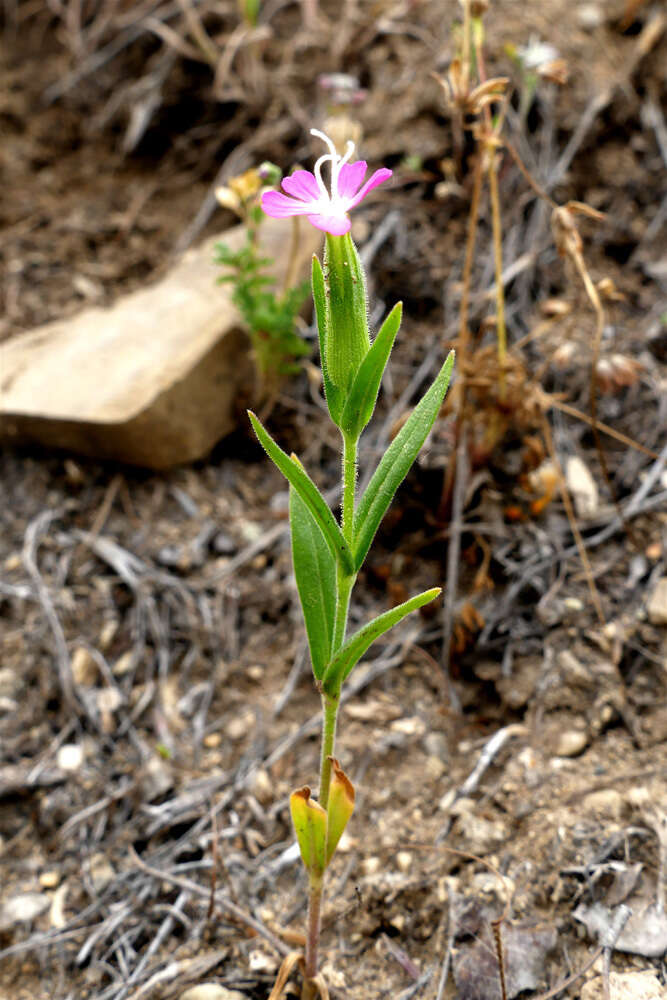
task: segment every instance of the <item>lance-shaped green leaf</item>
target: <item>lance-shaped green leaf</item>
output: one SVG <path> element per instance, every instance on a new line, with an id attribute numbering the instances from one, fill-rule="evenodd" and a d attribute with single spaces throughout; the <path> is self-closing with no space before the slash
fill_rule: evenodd
<path id="1" fill-rule="evenodd" d="M 354 537 L 356 541 L 354 554 L 355 572 L 361 567 L 380 523 L 399 486 L 407 474 L 424 442 L 436 418 L 448 387 L 454 362 L 454 352 L 450 352 L 436 379 L 403 426 L 383 456 L 358 506 L 354 519 Z"/>
<path id="2" fill-rule="evenodd" d="M 325 673 L 322 683 L 323 691 L 330 696 L 337 696 L 342 684 L 373 642 L 413 611 L 432 601 L 441 592 L 441 588 L 433 588 L 410 599 L 376 618 L 351 637 L 335 655 Z"/>
<path id="3" fill-rule="evenodd" d="M 336 594 L 336 567 L 335 560 L 314 517 L 295 489 L 290 487 L 290 518 L 293 562 L 296 582 L 306 627 L 313 671 L 316 678 L 321 679 L 331 657 L 331 644 L 334 625 Z"/>
<path id="4" fill-rule="evenodd" d="M 339 841 L 354 810 L 355 794 L 354 786 L 340 766 L 339 762 L 335 758 L 330 757 L 333 770 L 333 776 L 330 783 L 328 806 L 327 811 L 328 819 L 326 849 L 326 864 L 328 865 L 335 851 Z"/>
<path id="5" fill-rule="evenodd" d="M 334 385 L 329 376 L 327 353 L 331 323 L 329 300 L 322 268 L 318 258 L 314 255 L 312 261 L 312 290 L 319 336 L 321 364 L 325 394 L 331 418 L 335 424 L 339 426 L 344 402 L 342 394 L 338 388 Z"/>
<path id="6" fill-rule="evenodd" d="M 260 443 L 274 463 L 297 492 L 315 519 L 332 553 L 348 574 L 354 571 L 352 555 L 339 526 L 321 494 L 300 463 L 295 457 L 289 457 L 270 436 L 254 413 L 248 411 L 251 422 Z"/>
<path id="7" fill-rule="evenodd" d="M 402 303 L 397 303 L 385 320 L 368 352 L 363 359 L 356 374 L 348 395 L 342 415 L 340 426 L 345 433 L 357 440 L 372 416 L 376 403 L 382 378 L 401 322 L 402 312 Z"/>
<path id="8" fill-rule="evenodd" d="M 311 793 L 308 785 L 290 794 L 290 809 L 293 823 L 303 862 L 310 876 L 320 878 L 326 868 L 327 814 L 322 807 L 310 797 Z"/>

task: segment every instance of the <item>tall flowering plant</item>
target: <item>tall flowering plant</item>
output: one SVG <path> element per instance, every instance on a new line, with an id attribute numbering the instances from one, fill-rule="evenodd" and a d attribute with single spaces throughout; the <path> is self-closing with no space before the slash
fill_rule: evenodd
<path id="1" fill-rule="evenodd" d="M 382 167 L 364 181 L 368 165 L 363 161 L 350 162 L 355 147 L 351 142 L 341 157 L 328 137 L 315 129 L 311 132 L 326 144 L 328 151 L 317 160 L 313 172 L 299 170 L 282 180 L 283 192 L 264 192 L 261 205 L 267 214 L 277 218 L 302 215 L 327 234 L 323 266 L 313 257 L 312 286 L 319 336 L 323 382 L 330 417 L 340 431 L 342 446 L 342 515 L 338 521 L 296 455 L 284 453 L 252 412 L 249 416 L 260 443 L 290 484 L 290 523 L 295 577 L 305 623 L 315 681 L 322 698 L 323 716 L 319 794 L 316 800 L 307 785 L 291 794 L 290 807 L 299 847 L 309 880 L 309 905 L 302 998 L 314 997 L 322 983 L 318 973 L 318 949 L 324 875 L 354 808 L 354 788 L 335 758 L 336 722 L 343 684 L 373 642 L 409 614 L 437 597 L 441 588 L 430 589 L 385 612 L 350 636 L 346 633 L 351 592 L 377 530 L 397 490 L 412 465 L 437 416 L 449 384 L 454 358 L 451 352 L 437 376 L 383 456 L 361 498 L 356 496 L 358 442 L 374 411 L 382 378 L 401 320 L 402 304 L 395 305 L 372 342 L 369 330 L 364 272 L 351 236 L 349 213 L 371 190 L 391 177 L 391 171 Z M 327 189 L 321 172 L 328 165 L 330 184 Z"/>

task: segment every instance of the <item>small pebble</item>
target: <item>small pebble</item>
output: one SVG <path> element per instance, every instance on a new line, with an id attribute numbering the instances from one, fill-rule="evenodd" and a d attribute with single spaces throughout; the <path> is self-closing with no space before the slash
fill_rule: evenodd
<path id="1" fill-rule="evenodd" d="M 650 623 L 657 626 L 667 626 L 667 576 L 663 576 L 657 583 L 652 592 L 647 603 L 647 615 Z"/>
<path id="2" fill-rule="evenodd" d="M 56 757 L 56 762 L 58 767 L 62 770 L 68 772 L 77 772 L 81 767 L 84 760 L 84 752 L 82 747 L 77 744 L 65 744 L 59 748 Z"/>
<path id="3" fill-rule="evenodd" d="M 110 619 L 104 623 L 101 629 L 98 642 L 102 651 L 107 651 L 110 647 L 118 631 L 118 620 Z"/>
<path id="4" fill-rule="evenodd" d="M 22 680 L 18 672 L 8 667 L 0 669 L 0 696 L 11 698 L 19 693 L 23 685 Z"/>
<path id="5" fill-rule="evenodd" d="M 259 802 L 263 805 L 267 805 L 275 799 L 275 788 L 267 772 L 263 769 L 259 769 L 256 773 L 252 788 L 253 793 Z"/>
<path id="6" fill-rule="evenodd" d="M 251 713 L 244 713 L 243 715 L 232 718 L 227 724 L 225 728 L 225 735 L 230 739 L 234 741 L 239 741 L 247 735 L 251 729 L 254 721 L 254 715 Z"/>
<path id="7" fill-rule="evenodd" d="M 96 853 L 90 858 L 89 869 L 89 874 L 95 890 L 100 892 L 109 885 L 115 876 L 115 872 L 108 860 L 102 853 Z"/>
<path id="8" fill-rule="evenodd" d="M 599 506 L 599 492 L 594 478 L 590 470 L 580 457 L 572 454 L 567 460 L 566 467 L 566 481 L 571 494 L 578 517 L 584 519 L 589 519 L 595 515 Z"/>
<path id="9" fill-rule="evenodd" d="M 94 684 L 97 676 L 97 666 L 89 650 L 83 646 L 78 646 L 74 651 L 71 660 L 71 668 L 73 680 L 77 686 L 90 686 Z"/>
<path id="10" fill-rule="evenodd" d="M 623 811 L 624 803 L 624 799 L 620 792 L 614 789 L 604 789 L 590 793 L 585 797 L 584 804 L 587 813 L 592 813 L 616 820 L 620 820 Z"/>
<path id="11" fill-rule="evenodd" d="M 420 718 L 416 717 L 407 717 L 395 720 L 391 723 L 390 728 L 393 731 L 407 736 L 422 735 L 426 727 Z"/>
<path id="12" fill-rule="evenodd" d="M 621 973 L 611 972 L 608 981 L 608 994 L 605 989 L 605 976 L 599 975 L 584 984 L 581 990 L 581 1000 L 602 1000 L 607 994 L 614 1000 L 664 1000 L 664 989 L 653 970 Z"/>
<path id="13" fill-rule="evenodd" d="M 203 739 L 204 746 L 209 749 L 217 748 L 221 744 L 222 740 L 222 735 L 218 732 L 212 732 L 205 735 Z"/>
<path id="14" fill-rule="evenodd" d="M 363 860 L 361 866 L 363 871 L 366 876 L 371 876 L 376 874 L 381 869 L 381 860 L 377 857 L 373 856 Z"/>
<path id="15" fill-rule="evenodd" d="M 406 851 L 399 851 L 396 857 L 396 863 L 399 870 L 400 871 L 405 874 L 409 871 L 412 865 L 413 857 L 411 853 Z"/>
<path id="16" fill-rule="evenodd" d="M 447 741 L 445 735 L 440 732 L 430 732 L 425 737 L 423 741 L 424 749 L 429 756 L 436 757 L 446 764 L 449 760 L 449 754 Z"/>
<path id="17" fill-rule="evenodd" d="M 179 1000 L 247 1000 L 247 995 L 238 991 L 230 990 L 220 985 L 211 983 L 191 987 L 181 994 Z"/>
<path id="18" fill-rule="evenodd" d="M 572 757 L 577 756 L 583 752 L 587 745 L 588 741 L 588 737 L 586 732 L 579 730 L 567 730 L 559 735 L 555 752 L 556 756 L 561 757 Z"/>
<path id="19" fill-rule="evenodd" d="M 428 778 L 435 781 L 439 780 L 445 773 L 447 769 L 442 760 L 436 756 L 429 756 L 426 761 L 425 771 Z"/>
<path id="20" fill-rule="evenodd" d="M 579 6 L 576 15 L 579 24 L 585 31 L 592 31 L 604 23 L 604 15 L 602 10 L 597 4 L 591 3 L 586 3 Z"/>
<path id="21" fill-rule="evenodd" d="M 248 959 L 248 966 L 251 971 L 257 973 L 266 973 L 270 974 L 274 972 L 276 968 L 276 960 L 259 949 L 258 949 L 250 952 Z"/>
<path id="22" fill-rule="evenodd" d="M 133 652 L 129 649 L 117 659 L 112 668 L 112 673 L 117 677 L 122 676 L 129 672 L 133 664 Z"/>
<path id="23" fill-rule="evenodd" d="M 32 892 L 18 894 L 4 901 L 0 906 L 0 931 L 7 929 L 19 923 L 32 921 L 48 909 L 50 905 L 50 898 L 44 894 Z"/>
<path id="24" fill-rule="evenodd" d="M 60 873 L 54 870 L 50 870 L 42 873 L 39 878 L 40 885 L 45 889 L 55 889 L 58 885 L 60 881 Z"/>

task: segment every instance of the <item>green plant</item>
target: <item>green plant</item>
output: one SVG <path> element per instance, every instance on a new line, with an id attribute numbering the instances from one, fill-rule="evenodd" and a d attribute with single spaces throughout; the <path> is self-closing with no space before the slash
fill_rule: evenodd
<path id="1" fill-rule="evenodd" d="M 366 162 L 348 163 L 355 147 L 349 142 L 344 156 L 339 156 L 328 136 L 314 130 L 330 150 L 316 162 L 313 173 L 301 170 L 282 181 L 285 194 L 269 190 L 261 198 L 266 213 L 278 217 L 306 215 L 312 224 L 326 232 L 324 267 L 313 257 L 312 285 L 319 335 L 323 380 L 329 415 L 340 431 L 342 446 L 342 516 L 338 522 L 296 455 L 283 451 L 252 412 L 250 418 L 258 440 L 290 485 L 290 522 L 295 576 L 306 628 L 315 682 L 322 698 L 323 718 L 319 794 L 315 801 L 307 785 L 292 794 L 290 802 L 292 817 L 309 883 L 309 906 L 302 1000 L 329 995 L 318 971 L 318 948 L 324 875 L 354 807 L 354 788 L 334 757 L 337 717 L 344 682 L 373 642 L 408 615 L 434 599 L 441 591 L 436 586 L 383 613 L 350 637 L 346 634 L 351 593 L 376 532 L 396 492 L 411 467 L 438 414 L 450 380 L 455 356 L 450 354 L 436 378 L 383 455 L 362 497 L 357 502 L 356 489 L 358 442 L 373 414 L 381 382 L 401 322 L 402 304 L 395 305 L 371 343 L 368 321 L 365 281 L 359 256 L 350 236 L 349 212 L 371 189 L 391 176 L 389 169 L 377 170 L 364 185 Z M 283 967 L 270 998 L 278 998 L 294 960 L 293 956 Z M 321 170 L 325 163 L 331 168 L 330 192 L 324 185 Z"/>
<path id="2" fill-rule="evenodd" d="M 229 283 L 233 285 L 232 299 L 244 319 L 253 347 L 258 367 L 263 377 L 287 375 L 298 372 L 299 366 L 296 360 L 310 353 L 310 348 L 297 331 L 296 319 L 309 291 L 308 282 L 303 282 L 280 293 L 275 292 L 275 280 L 266 273 L 272 262 L 271 258 L 260 256 L 255 229 L 248 228 L 247 239 L 242 248 L 235 252 L 223 243 L 217 244 L 215 262 L 230 269 L 230 273 L 219 278 L 218 283 Z"/>
<path id="3" fill-rule="evenodd" d="M 285 375 L 295 374 L 299 369 L 298 359 L 310 353 L 310 347 L 298 333 L 297 316 L 308 294 L 308 282 L 293 283 L 294 265 L 298 231 L 295 227 L 282 291 L 276 289 L 276 279 L 268 272 L 274 260 L 261 254 L 259 235 L 264 214 L 257 200 L 266 183 L 275 183 L 281 176 L 279 169 L 271 163 L 263 163 L 259 169 L 251 169 L 231 180 L 227 186 L 216 191 L 218 202 L 238 215 L 246 225 L 246 241 L 236 252 L 223 242 L 215 246 L 215 262 L 228 270 L 217 282 L 233 285 L 232 300 L 242 316 L 253 347 L 257 367 L 265 388 L 275 389 L 275 382 Z"/>

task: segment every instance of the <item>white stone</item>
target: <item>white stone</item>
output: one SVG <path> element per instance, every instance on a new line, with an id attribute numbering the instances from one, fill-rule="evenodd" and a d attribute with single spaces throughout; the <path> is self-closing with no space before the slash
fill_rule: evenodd
<path id="1" fill-rule="evenodd" d="M 69 772 L 77 772 L 81 767 L 85 756 L 83 748 L 77 744 L 65 744 L 59 748 L 56 757 L 56 761 L 57 765 L 61 770 Z"/>
<path id="2" fill-rule="evenodd" d="M 202 457 L 235 426 L 234 405 L 238 389 L 253 378 L 248 341 L 231 300 L 231 285 L 215 283 L 223 271 L 214 262 L 214 244 L 221 240 L 235 250 L 245 242 L 245 227 L 238 226 L 187 252 L 158 283 L 123 296 L 110 308 L 91 307 L 71 317 L 25 332 L 0 344 L 0 437 L 6 441 L 30 442 L 161 470 Z M 288 266 L 291 220 L 266 219 L 261 227 L 263 251 L 275 260 L 274 272 L 279 286 Z M 305 276 L 313 252 L 319 249 L 322 234 L 305 224 L 300 233 L 298 276 Z"/>
<path id="3" fill-rule="evenodd" d="M 583 29 L 591 32 L 604 23 L 604 15 L 599 5 L 594 3 L 584 3 L 578 7 L 576 16 L 578 22 Z"/>
<path id="4" fill-rule="evenodd" d="M 599 494 L 597 485 L 588 467 L 579 456 L 574 455 L 567 458 L 566 469 L 566 480 L 569 491 L 572 497 L 577 516 L 583 519 L 589 519 L 597 513 L 599 505 Z"/>
<path id="5" fill-rule="evenodd" d="M 34 920 L 50 907 L 51 901 L 48 895 L 34 892 L 24 892 L 11 897 L 0 904 L 0 931 L 8 929 L 17 924 Z"/>
<path id="6" fill-rule="evenodd" d="M 247 1000 L 246 994 L 231 990 L 214 983 L 207 983 L 191 987 L 181 994 L 179 1000 Z"/>

